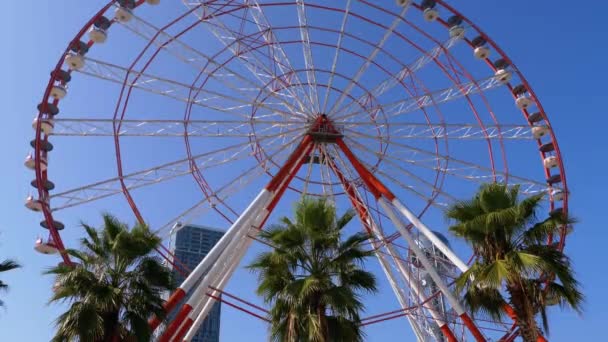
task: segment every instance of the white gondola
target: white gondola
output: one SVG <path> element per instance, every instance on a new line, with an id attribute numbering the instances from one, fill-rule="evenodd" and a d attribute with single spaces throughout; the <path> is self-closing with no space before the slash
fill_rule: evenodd
<path id="1" fill-rule="evenodd" d="M 519 94 L 521 95 L 518 95 L 515 101 L 516 105 L 518 108 L 523 110 L 528 108 L 533 102 L 528 96 L 524 94 Z"/>
<path id="2" fill-rule="evenodd" d="M 511 72 L 505 69 L 499 69 L 495 72 L 495 76 L 498 81 L 503 84 L 505 84 L 509 82 L 511 80 L 512 76 Z"/>
<path id="3" fill-rule="evenodd" d="M 395 0 L 396 4 L 399 6 L 405 7 L 406 6 L 409 4 L 410 0 Z"/>
<path id="4" fill-rule="evenodd" d="M 474 49 L 474 56 L 479 59 L 486 59 L 489 57 L 490 53 L 490 49 L 484 46 L 479 46 Z"/>
<path id="5" fill-rule="evenodd" d="M 45 135 L 49 135 L 53 133 L 54 129 L 54 121 L 51 119 L 42 119 L 41 124 L 41 130 L 43 131 Z M 34 118 L 33 122 L 32 123 L 32 127 L 35 131 L 36 130 L 38 122 L 38 118 Z"/>
<path id="6" fill-rule="evenodd" d="M 449 29 L 449 33 L 451 38 L 460 39 L 464 37 L 464 34 L 465 30 L 462 26 L 458 25 L 454 26 L 453 26 Z"/>
<path id="7" fill-rule="evenodd" d="M 437 20 L 439 16 L 439 14 L 437 10 L 433 8 L 426 8 L 423 12 L 423 16 L 426 21 L 431 22 Z"/>
<path id="8" fill-rule="evenodd" d="M 59 282 L 55 282 L 52 287 L 52 291 L 55 292 L 57 292 L 58 291 L 60 287 L 60 283 Z"/>
<path id="9" fill-rule="evenodd" d="M 35 243 L 35 245 L 34 249 L 40 253 L 43 254 L 47 255 L 59 253 L 57 247 L 53 244 L 49 242 L 45 242 L 42 238 L 38 238 Z"/>
<path id="10" fill-rule="evenodd" d="M 107 33 L 105 30 L 92 26 L 89 31 L 89 37 L 94 43 L 98 43 L 99 44 L 104 43 L 107 39 Z"/>
<path id="11" fill-rule="evenodd" d="M 54 85 L 51 90 L 50 94 L 54 99 L 59 100 L 63 99 L 67 94 L 67 90 L 65 86 L 63 85 L 61 85 L 57 84 L 59 85 Z"/>
<path id="12" fill-rule="evenodd" d="M 533 126 L 531 130 L 533 135 L 535 139 L 539 139 L 549 133 L 549 130 L 547 126 Z"/>
<path id="13" fill-rule="evenodd" d="M 34 199 L 34 197 L 30 195 L 26 199 L 25 206 L 29 209 L 33 211 L 42 211 L 43 207 L 42 201 Z"/>
<path id="14" fill-rule="evenodd" d="M 146 0 L 146 3 L 150 5 L 158 5 L 160 2 L 160 0 Z"/>
<path id="15" fill-rule="evenodd" d="M 85 64 L 84 58 L 81 54 L 71 53 L 67 55 L 65 59 L 65 63 L 69 66 L 70 69 L 75 70 L 79 70 L 83 68 Z"/>
<path id="16" fill-rule="evenodd" d="M 553 168 L 558 166 L 558 160 L 556 156 L 547 156 L 543 161 L 545 168 Z"/>
<path id="17" fill-rule="evenodd" d="M 115 19 L 119 22 L 124 23 L 129 22 L 132 18 L 133 15 L 131 10 L 127 8 L 123 7 L 118 7 L 115 12 Z"/>
<path id="18" fill-rule="evenodd" d="M 551 192 L 551 197 L 552 197 L 554 201 L 559 201 L 563 200 L 564 194 L 563 190 L 559 189 L 553 189 Z"/>
<path id="19" fill-rule="evenodd" d="M 27 155 L 24 162 L 25 167 L 29 169 L 34 170 L 35 168 L 35 160 L 31 154 L 31 153 Z"/>
<path id="20" fill-rule="evenodd" d="M 25 158 L 24 165 L 29 169 L 34 170 L 35 168 L 35 159 L 32 155 L 31 153 Z M 46 158 L 42 157 L 40 163 L 40 167 L 42 171 L 46 171 L 48 166 L 48 162 Z"/>

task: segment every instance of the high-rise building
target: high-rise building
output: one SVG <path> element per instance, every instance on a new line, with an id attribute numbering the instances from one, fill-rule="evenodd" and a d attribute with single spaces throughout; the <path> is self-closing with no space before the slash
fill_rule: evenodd
<path id="1" fill-rule="evenodd" d="M 182 226 L 174 227 L 174 231 L 172 232 L 170 248 L 172 252 L 180 262 L 187 266 L 190 270 L 194 269 L 220 239 L 223 236 L 224 232 L 211 228 L 189 224 Z M 219 342 L 221 304 L 216 302 L 198 332 L 192 340 L 192 342 Z M 175 268 L 173 271 L 175 281 L 178 285 L 182 283 L 184 278 Z M 178 310 L 174 310 L 169 316 L 169 321 L 172 320 Z M 188 293 L 182 304 L 189 298 L 191 293 Z"/>

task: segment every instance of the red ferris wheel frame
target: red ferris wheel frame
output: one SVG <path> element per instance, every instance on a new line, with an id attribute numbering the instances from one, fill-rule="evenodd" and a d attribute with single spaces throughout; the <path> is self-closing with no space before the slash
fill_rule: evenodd
<path id="1" fill-rule="evenodd" d="M 60 58 L 52 73 L 40 104 L 37 119 L 35 138 L 32 142 L 34 149 L 36 184 L 38 191 L 38 201 L 41 205 L 45 224 L 48 229 L 53 241 L 65 263 L 71 264 L 69 257 L 65 252 L 65 247 L 63 243 L 55 220 L 49 204 L 50 192 L 44 187 L 48 180 L 47 171 L 41 166 L 41 160 L 45 160 L 48 152 L 42 146 L 48 144 L 48 137 L 41 128 L 42 121 L 53 117 L 51 108 L 59 106 L 59 100 L 55 99 L 51 101 L 51 91 L 54 85 L 67 83 L 60 76 L 62 72 L 62 66 L 68 53 L 76 47 L 82 47 L 81 42 L 88 29 L 112 7 L 118 1 L 114 0 L 109 2 L 92 18 L 88 21 L 70 43 Z M 521 82 L 521 86 L 515 87 L 508 82 L 507 86 L 515 99 L 520 95 L 520 91 L 527 93 L 538 109 L 540 117 L 536 117 L 533 122 L 530 118 L 531 114 L 527 109 L 522 109 L 522 114 L 531 127 L 537 127 L 540 122 L 544 123 L 548 129 L 548 141 L 546 137 L 537 139 L 541 161 L 545 160 L 548 156 L 553 155 L 557 157 L 559 174 L 552 174 L 550 168 L 544 167 L 545 176 L 548 180 L 553 179 L 562 184 L 563 191 L 562 212 L 568 214 L 568 191 L 565 172 L 560 151 L 556 138 L 540 101 L 524 76 L 499 46 L 472 22 L 442 0 L 437 0 L 436 3 L 451 14 L 458 17 L 477 33 L 477 37 L 481 37 L 500 57 Z M 119 180 L 123 194 L 126 198 L 134 214 L 140 222 L 144 223 L 144 219 L 131 195 L 130 190 L 124 180 L 127 175 L 123 174 L 122 168 L 119 130 L 124 120 L 127 105 L 133 85 L 127 86 L 127 79 L 125 78 L 114 116 L 113 123 L 117 165 Z M 190 165 L 193 170 L 193 175 L 203 193 L 208 197 L 213 196 L 213 190 L 206 180 L 203 174 L 194 161 L 194 156 L 191 149 L 189 140 L 188 129 L 192 107 L 191 101 L 184 115 L 184 136 Z M 299 70 L 292 70 L 282 74 L 278 74 L 276 78 L 268 83 L 276 82 L 277 88 L 282 90 L 295 85 L 290 79 Z M 227 220 L 234 223 L 230 216 L 240 216 L 236 211 L 218 199 L 220 206 L 213 208 Z M 451 74 L 448 70 L 453 70 L 455 66 L 442 64 L 442 62 L 432 56 L 427 56 L 442 69 L 446 75 L 456 83 L 461 84 L 458 73 Z M 370 174 L 364 166 L 359 167 L 349 158 L 362 177 L 364 183 L 372 192 L 377 191 L 377 185 L 370 183 Z M 255 44 L 250 42 L 257 38 L 243 36 L 239 43 L 244 46 L 251 44 L 250 49 L 259 49 L 272 44 L 257 37 L 259 41 Z M 336 175 L 341 181 L 346 193 L 355 207 L 359 209 L 355 204 L 360 202 L 356 194 L 348 190 L 353 188 L 339 175 L 339 171 L 336 167 Z M 289 174 L 288 180 L 283 179 L 284 175 L 275 174 L 271 176 L 283 184 L 278 194 L 283 193 L 295 176 L 295 172 Z M 179 264 L 165 247 L 158 252 L 170 262 Z M 361 105 L 363 111 L 373 112 L 373 98 L 369 97 L 367 103 Z M 414 98 L 420 90 L 424 93 L 427 89 L 417 89 L 402 85 Z M 172 41 L 169 40 L 162 45 L 158 46 L 156 51 L 145 64 L 147 68 L 161 48 Z M 560 249 L 564 249 L 566 229 L 558 238 L 558 245 Z M 475 108 L 466 94 L 464 96 L 469 103 L 473 112 L 476 116 L 481 127 L 485 126 L 479 119 Z M 127 75 L 134 70 L 134 66 L 144 54 L 145 49 L 136 59 L 127 71 Z M 463 41 L 472 48 L 476 48 L 475 41 L 464 36 Z M 223 14 L 234 12 L 248 5 L 242 5 L 241 7 L 235 6 L 228 8 Z M 493 62 L 486 58 L 487 65 L 496 73 L 499 69 Z M 449 29 L 452 25 L 446 20 L 439 18 L 437 20 L 440 24 Z M 202 89 L 206 83 L 202 82 L 198 87 L 194 84 L 199 80 L 198 76 L 193 83 L 191 89 Z M 367 220 L 365 211 L 358 210 L 365 227 Z M 412 2 L 410 6 L 421 11 L 425 9 L 418 4 Z M 551 197 L 550 202 L 550 211 L 556 210 L 555 203 Z M 345 154 L 349 151 L 347 146 L 337 143 Z M 382 11 L 382 8 L 367 1 L 359 0 Z M 442 181 L 438 172 L 435 181 L 435 185 L 439 185 Z M 337 10 L 329 6 L 315 5 L 326 10 Z M 145 0 L 134 1 L 135 8 L 143 4 Z M 279 199 L 280 195 L 273 200 L 270 212 Z M 94 45 L 93 41 L 89 41 L 85 44 L 87 49 Z M 488 141 L 489 155 L 493 155 L 492 147 Z M 272 3 L 273 6 L 285 5 L 289 3 Z M 415 44 L 404 37 L 400 37 L 414 46 Z M 145 72 L 145 67 L 139 73 L 136 79 Z M 181 17 L 166 25 L 169 26 L 178 21 Z M 369 20 L 370 24 L 383 26 L 380 24 Z M 195 9 L 186 12 L 183 16 L 191 14 Z M 374 118 L 382 113 L 369 114 Z M 197 93 L 193 93 L 190 98 L 196 98 Z M 152 47 L 152 39 L 146 48 Z M 423 54 L 427 53 L 421 47 L 419 49 Z M 442 52 L 449 56 L 450 52 L 447 50 Z M 466 75 L 466 70 L 463 66 L 461 71 Z M 418 215 L 420 218 L 428 206 Z M 424 30 L 413 27 L 424 34 Z M 502 144 L 502 137 L 498 137 L 501 144 Z M 371 94 L 370 90 L 366 90 L 367 94 Z M 254 107 L 253 117 L 257 107 Z M 224 204 L 224 210 L 219 209 Z M 432 36 L 427 35 L 431 39 L 435 40 Z M 285 166 L 274 163 L 279 167 Z M 158 30 L 157 35 L 163 32 Z M 382 68 L 382 66 L 376 64 L 377 67 Z M 491 168 L 494 172 L 494 164 Z M 305 72 L 310 70 L 301 70 Z M 262 161 L 263 157 L 259 157 Z"/>

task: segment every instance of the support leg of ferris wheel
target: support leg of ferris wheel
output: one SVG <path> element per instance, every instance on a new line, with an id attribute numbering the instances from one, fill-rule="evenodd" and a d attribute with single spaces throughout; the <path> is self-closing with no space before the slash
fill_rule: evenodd
<path id="1" fill-rule="evenodd" d="M 253 201 L 227 231 L 224 235 L 199 264 L 188 276 L 184 281 L 165 303 L 164 308 L 167 313 L 171 312 L 176 306 L 196 284 L 218 259 L 239 233 L 244 231 L 243 227 L 247 225 L 260 210 L 266 202 L 269 197 L 278 189 L 285 176 L 289 173 L 290 169 L 298 158 L 303 156 L 310 147 L 312 138 L 308 135 L 306 135 L 287 160 L 285 164 L 261 192 L 257 196 Z M 154 331 L 162 321 L 154 316 L 149 323 L 152 330 Z M 181 319 L 185 318 L 184 314 Z"/>
<path id="2" fill-rule="evenodd" d="M 284 165 L 290 169 L 289 173 L 284 176 L 278 190 L 259 214 L 256 219 L 253 225 L 257 232 L 261 230 L 269 216 L 287 188 L 292 179 L 294 178 L 304 161 L 305 157 L 309 155 L 312 147 L 312 143 L 309 144 L 296 159 L 293 164 L 289 162 Z M 190 341 L 196 333 L 214 304 L 214 300 L 210 297 L 205 299 L 205 303 L 201 303 L 200 311 L 185 335 L 183 341 Z M 221 280 L 219 279 L 218 289 L 222 290 L 244 255 L 252 240 L 246 237 L 243 248 L 239 251 L 237 257 L 232 262 L 227 273 L 223 275 Z"/>
<path id="3" fill-rule="evenodd" d="M 358 215 L 366 231 L 379 237 L 377 228 L 369 216 L 365 207 L 363 207 L 358 195 L 354 194 L 350 188 L 352 185 L 346 181 L 339 171 L 333 167 L 332 167 L 342 183 L 343 187 Z M 391 287 L 403 310 L 407 310 L 408 307 L 406 298 L 404 294 L 397 284 L 395 277 L 385 256 L 377 252 L 376 255 L 381 267 L 387 278 Z M 424 342 L 425 340 L 423 331 L 414 319 L 408 313 L 407 318 L 419 342 Z M 373 247 L 376 251 L 380 250 L 382 246 L 372 236 L 369 240 Z"/>
<path id="4" fill-rule="evenodd" d="M 383 270 L 403 310 L 408 308 L 407 301 L 402 291 L 398 286 L 395 277 L 385 256 L 379 252 L 382 247 L 377 241 L 387 241 L 379 226 L 375 223 L 360 195 L 352 183 L 347 180 L 330 158 L 330 166 L 341 182 L 345 192 L 349 198 L 361 221 L 366 230 L 376 236 L 379 240 L 369 239 L 372 245 L 376 251 L 376 255 Z M 404 280 L 414 293 L 415 303 L 420 311 L 419 317 L 426 320 L 421 304 L 425 299 L 420 284 L 412 280 L 408 271 L 404 267 L 393 247 L 390 243 L 384 243 L 385 247 Z M 412 318 L 411 314 L 407 314 L 407 318 L 419 341 L 427 341 L 427 337 L 416 320 Z M 438 328 L 446 324 L 445 318 L 442 318 L 434 308 L 427 306 L 432 318 L 436 323 Z M 436 331 L 431 332 L 437 341 L 442 340 L 440 332 L 438 336 Z"/>
<path id="5" fill-rule="evenodd" d="M 196 306 L 203 307 L 214 300 L 206 295 L 209 285 L 220 280 L 221 271 L 225 271 L 233 261 L 239 262 L 243 255 L 239 256 L 241 250 L 245 251 L 249 245 L 241 245 L 241 240 L 248 240 L 246 234 L 252 226 L 259 228 L 264 224 L 270 213 L 299 169 L 305 157 L 310 151 L 312 145 L 310 136 L 306 136 L 288 159 L 285 164 L 233 225 L 222 239 L 230 233 L 230 240 L 223 244 L 223 248 L 216 255 L 213 259 L 209 257 L 213 250 L 202 261 L 193 272 L 206 262 L 211 265 L 200 269 L 209 270 L 184 306 L 180 310 L 173 321 L 169 325 L 158 342 L 168 342 L 183 322 Z M 191 274 L 184 282 L 180 288 L 186 292 L 193 287 L 184 285 L 192 275 Z M 204 301 L 200 306 L 197 301 Z M 205 317 L 200 320 L 201 324 Z M 263 193 L 268 195 L 262 197 Z M 168 307 L 167 311 L 173 309 Z M 221 241 L 215 246 L 220 245 Z M 201 277 L 199 276 L 194 283 Z"/>
<path id="6" fill-rule="evenodd" d="M 402 213 L 407 218 L 414 215 L 405 215 L 406 211 L 410 213 L 404 205 L 398 206 L 395 203 L 401 204 L 387 187 L 381 182 L 368 170 L 359 161 L 340 137 L 335 141 L 339 147 L 349 160 L 370 191 L 372 192 L 403 238 L 407 241 L 409 247 L 421 262 L 425 269 L 439 288 L 468 329 L 478 342 L 485 342 L 486 340 L 464 309 L 462 305 L 449 289 L 415 241 L 412 235 L 403 225 L 387 201 L 383 196 L 387 197 Z M 455 254 L 428 229 L 428 227 L 424 226 L 428 234 L 427 238 L 442 252 L 446 250 L 445 255 L 459 260 Z M 456 340 L 454 335 L 448 336 L 451 332 L 446 324 L 440 327 L 449 340 Z M 417 219 L 410 222 L 417 228 L 416 224 L 422 223 Z M 438 240 L 441 244 L 434 244 Z M 432 240 L 430 236 L 434 237 Z M 450 258 L 452 262 L 456 263 Z"/>

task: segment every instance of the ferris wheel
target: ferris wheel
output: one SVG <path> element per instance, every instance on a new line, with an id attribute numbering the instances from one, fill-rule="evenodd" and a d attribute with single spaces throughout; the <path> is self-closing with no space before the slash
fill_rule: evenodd
<path id="1" fill-rule="evenodd" d="M 339 0 L 185 0 L 181 3 L 156 0 L 114 0 L 102 8 L 71 40 L 52 73 L 32 126 L 36 132 L 24 165 L 35 172 L 35 194 L 27 197 L 26 207 L 43 215 L 40 225 L 48 231 L 48 238 L 36 240 L 35 250 L 45 254 L 58 254 L 64 263 L 71 264 L 62 240 L 63 218 L 73 215 L 71 209 L 103 203 L 127 204 L 139 222 L 151 224 L 152 229 L 165 239 L 177 222 L 186 223 L 204 218 L 230 227 L 204 260 L 193 271 L 184 268 L 165 246 L 157 252 L 188 277 L 167 302 L 166 310 L 179 312 L 159 340 L 190 340 L 217 300 L 263 319 L 264 309 L 224 290 L 255 237 L 281 200 L 303 196 L 323 196 L 337 205 L 355 208 L 362 228 L 368 232 L 381 270 L 392 290 L 395 310 L 366 317 L 362 325 L 381 324 L 390 319 L 406 319 L 418 341 L 514 340 L 518 332 L 514 323 L 472 319 L 452 293 L 453 279 L 468 269 L 467 255 L 455 249 L 442 219 L 444 209 L 456 200 L 469 197 L 485 182 L 519 183 L 524 194 L 545 193 L 547 211 L 568 213 L 568 191 L 559 146 L 544 109 L 527 81 L 504 51 L 472 22 L 443 0 L 407 1 Z M 566 232 L 550 241 L 563 249 Z M 179 308 L 176 304 L 192 291 L 192 296 Z"/>

